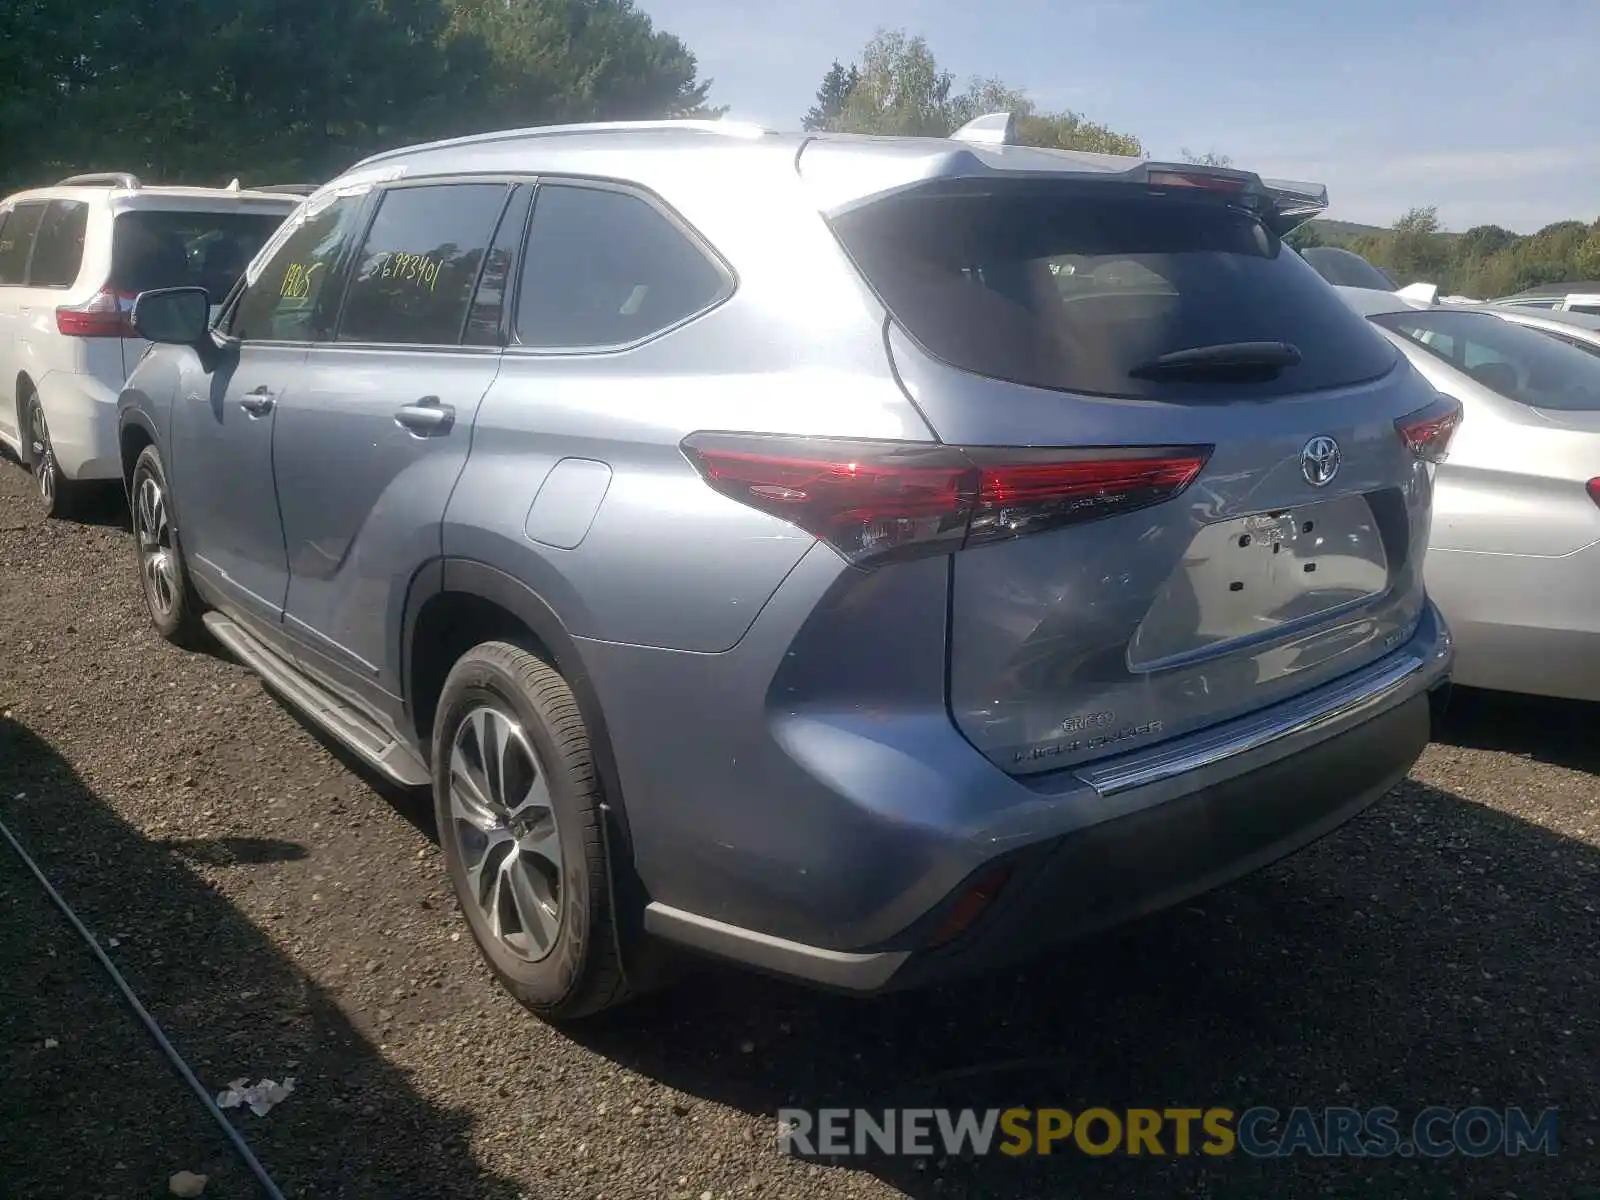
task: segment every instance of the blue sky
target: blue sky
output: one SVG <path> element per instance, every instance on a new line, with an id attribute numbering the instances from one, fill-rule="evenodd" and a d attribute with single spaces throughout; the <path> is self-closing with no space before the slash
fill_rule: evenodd
<path id="1" fill-rule="evenodd" d="M 1448 229 L 1492 222 L 1526 233 L 1560 218 L 1600 218 L 1600 135 L 1595 104 L 1600 56 L 1600 3 L 1595 0 L 1186 0 L 996 0 L 991 9 L 973 0 L 813 0 L 765 8 L 722 0 L 638 0 L 660 27 L 684 39 L 713 83 L 712 99 L 733 107 L 732 116 L 795 129 L 832 59 L 851 60 L 879 25 L 923 34 L 941 65 L 964 82 L 971 75 L 996 76 L 1029 92 L 1043 108 L 1070 108 L 1141 138 L 1154 156 L 1176 157 L 1181 147 L 1227 153 L 1237 165 L 1270 176 L 1314 180 L 1330 188 L 1330 217 L 1386 225 L 1410 206 L 1434 204 Z"/>

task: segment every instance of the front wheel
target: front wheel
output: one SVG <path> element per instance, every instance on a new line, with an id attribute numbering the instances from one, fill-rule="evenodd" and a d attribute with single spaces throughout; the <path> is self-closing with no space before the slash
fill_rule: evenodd
<path id="1" fill-rule="evenodd" d="M 160 454 L 154 445 L 146 446 L 136 462 L 130 492 L 130 507 L 145 605 L 152 622 L 163 637 L 177 645 L 193 645 L 200 627 L 200 604 L 187 574 L 172 515 L 172 508 Z"/>
<path id="2" fill-rule="evenodd" d="M 551 666 L 524 648 L 505 642 L 488 642 L 471 649 L 451 670 L 440 697 L 433 735 L 434 800 L 440 841 L 453 886 L 479 950 L 503 985 L 535 1014 L 552 1021 L 589 1016 L 621 1003 L 629 994 L 612 906 L 612 865 L 607 859 L 601 791 L 585 727 L 570 688 Z"/>

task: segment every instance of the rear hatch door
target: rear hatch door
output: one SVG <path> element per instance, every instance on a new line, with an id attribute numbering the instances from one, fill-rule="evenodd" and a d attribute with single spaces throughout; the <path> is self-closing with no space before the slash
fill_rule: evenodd
<path id="1" fill-rule="evenodd" d="M 975 746 L 1011 773 L 1037 772 L 1128 753 L 1265 706 L 1364 666 L 1403 643 L 1420 618 L 1431 487 L 1424 457 L 1460 416 L 1276 234 L 1272 223 L 1226 186 L 1212 187 L 1040 176 L 938 179 L 833 215 L 840 241 L 890 313 L 886 342 L 905 387 L 940 437 L 985 465 L 990 504 L 952 564 L 949 699 L 954 720 Z"/>

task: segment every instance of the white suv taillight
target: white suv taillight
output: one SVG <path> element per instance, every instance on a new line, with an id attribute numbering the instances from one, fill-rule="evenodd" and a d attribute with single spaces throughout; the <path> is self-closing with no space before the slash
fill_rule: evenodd
<path id="1" fill-rule="evenodd" d="M 107 287 L 82 305 L 56 307 L 56 321 L 58 330 L 63 336 L 92 338 L 130 338 L 135 336 L 130 322 L 133 294 L 119 292 Z"/>

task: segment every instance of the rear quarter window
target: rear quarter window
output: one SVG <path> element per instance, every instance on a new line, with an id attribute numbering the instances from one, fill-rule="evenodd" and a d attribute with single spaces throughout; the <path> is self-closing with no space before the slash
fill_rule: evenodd
<path id="1" fill-rule="evenodd" d="M 659 209 L 640 196 L 604 188 L 562 184 L 539 186 L 521 271 L 515 322 L 515 340 L 519 346 L 548 350 L 610 349 L 629 345 L 677 326 L 716 305 L 732 291 L 728 276 L 687 233 Z"/>
<path id="2" fill-rule="evenodd" d="M 968 372 L 1036 387 L 1118 397 L 1198 401 L 1264 397 L 1359 384 L 1385 375 L 1396 363 L 1395 351 L 1343 302 L 1315 270 L 1248 212 L 1215 199 L 1153 194 L 1141 185 L 962 181 L 929 186 L 879 201 L 834 219 L 835 232 L 860 271 L 898 321 L 930 354 Z M 1289 342 L 1300 351 L 1302 361 L 1271 378 L 1227 383 L 1133 377 L 1130 370 L 1173 351 L 1238 342 Z"/>
<path id="3" fill-rule="evenodd" d="M 51 202 L 40 225 L 28 275 L 29 287 L 68 288 L 76 281 L 82 262 L 88 219 L 88 205 L 77 201 L 60 200 Z"/>
<path id="4" fill-rule="evenodd" d="M 28 259 L 33 248 L 36 234 L 47 206 L 44 202 L 26 202 L 19 204 L 9 213 L 0 229 L 0 285 L 19 286 L 25 284 Z"/>

